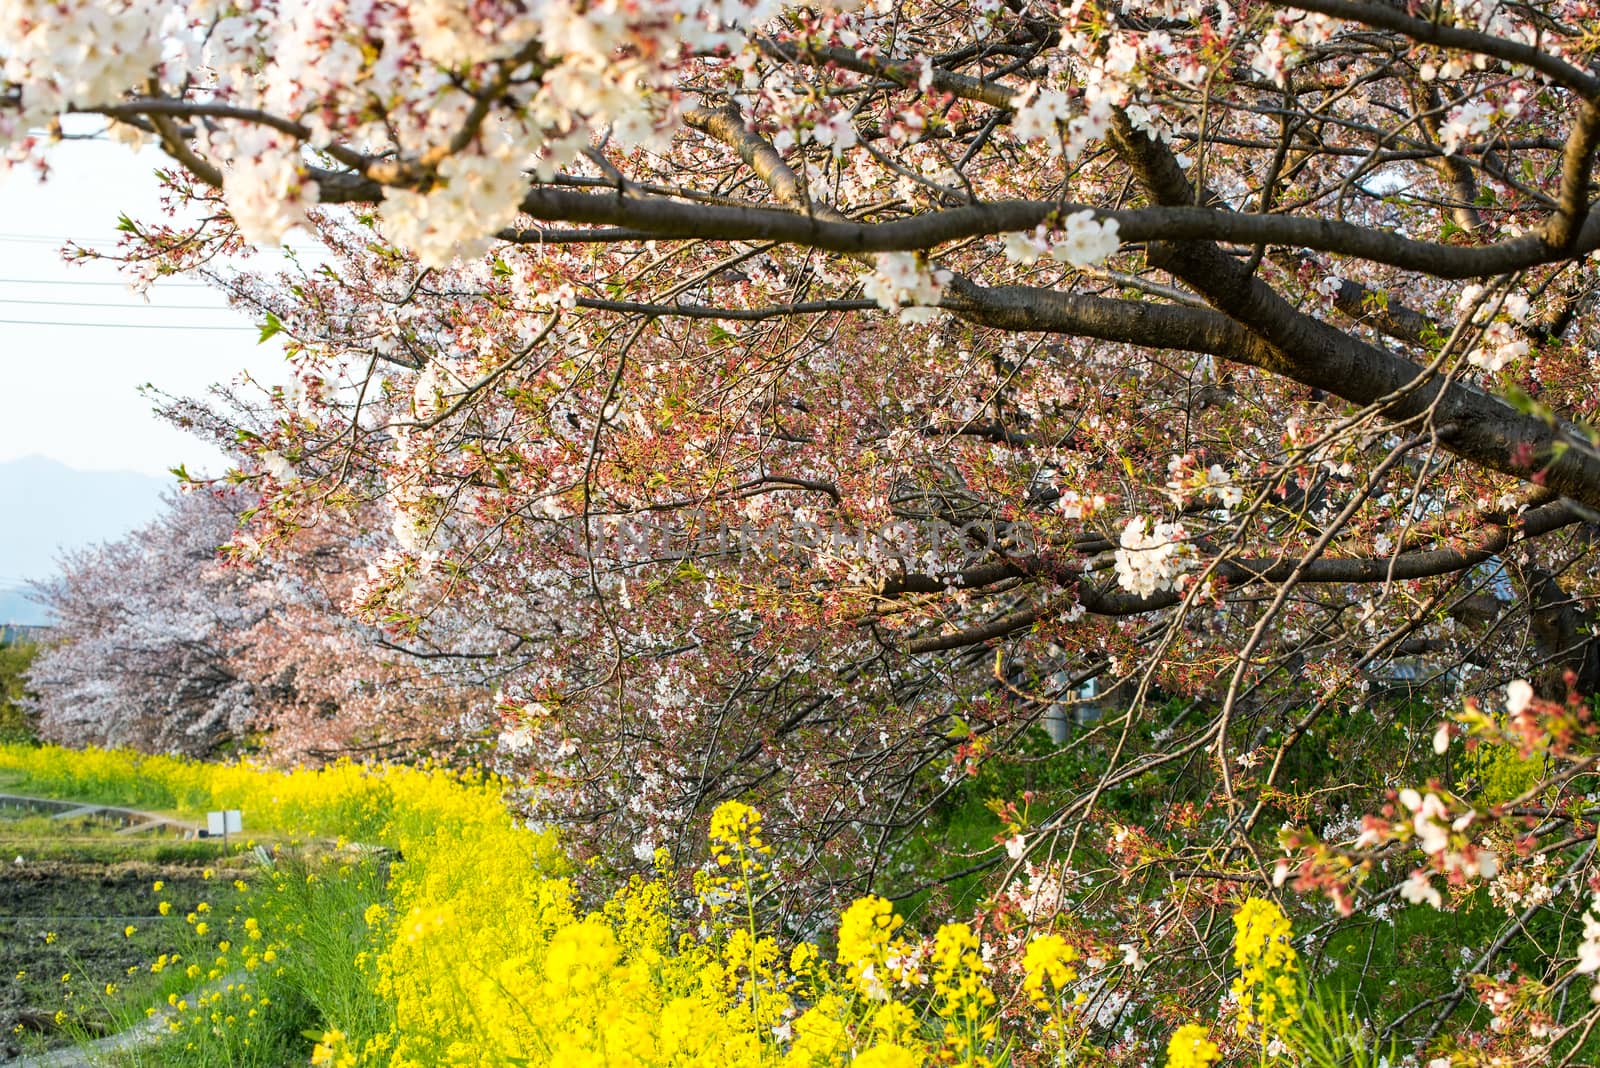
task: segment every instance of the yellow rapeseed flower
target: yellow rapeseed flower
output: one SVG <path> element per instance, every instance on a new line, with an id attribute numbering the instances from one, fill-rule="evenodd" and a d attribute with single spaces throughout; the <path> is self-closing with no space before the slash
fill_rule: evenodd
<path id="1" fill-rule="evenodd" d="M 837 962 L 845 968 L 849 979 L 859 992 L 874 1000 L 888 1000 L 890 987 L 903 976 L 889 965 L 891 958 L 899 962 L 909 957 L 909 948 L 895 935 L 904 922 L 894 913 L 892 903 L 876 895 L 856 900 L 841 916 L 837 940 Z"/>
<path id="2" fill-rule="evenodd" d="M 857 1056 L 852 1063 L 855 1068 L 921 1068 L 926 1062 L 926 1056 L 914 1050 L 894 1043 L 886 1043 L 871 1048 Z"/>
<path id="3" fill-rule="evenodd" d="M 1050 1008 L 1052 999 L 1046 988 L 1047 984 L 1051 993 L 1059 991 L 1078 977 L 1078 972 L 1071 965 L 1080 959 L 1078 951 L 1059 934 L 1048 934 L 1033 938 L 1025 949 L 1023 963 L 1025 977 L 1024 988 L 1035 1006 L 1042 1009 Z"/>
<path id="4" fill-rule="evenodd" d="M 1210 1040 L 1208 1027 L 1196 1024 L 1182 1025 L 1173 1035 L 1168 1046 L 1166 1068 L 1207 1068 L 1221 1058 L 1218 1046 Z"/>
<path id="5" fill-rule="evenodd" d="M 945 1002 L 941 1014 L 947 1020 L 977 1021 L 997 999 L 983 978 L 992 970 L 983 959 L 981 944 L 969 925 L 963 923 L 943 924 L 936 934 L 932 954 L 934 991 Z"/>
<path id="6" fill-rule="evenodd" d="M 1241 1037 L 1248 1033 L 1252 1025 L 1259 1025 L 1264 1043 L 1280 1035 L 1299 1015 L 1299 961 L 1292 944 L 1292 926 L 1279 907 L 1270 901 L 1253 897 L 1246 900 L 1235 914 L 1234 962 L 1241 970 L 1231 987 L 1239 1005 L 1236 1028 Z"/>
<path id="7" fill-rule="evenodd" d="M 341 1030 L 331 1030 L 324 1033 L 318 1043 L 314 1046 L 311 1058 L 312 1065 L 328 1065 L 335 1064 L 338 1048 L 345 1040 L 345 1036 Z"/>

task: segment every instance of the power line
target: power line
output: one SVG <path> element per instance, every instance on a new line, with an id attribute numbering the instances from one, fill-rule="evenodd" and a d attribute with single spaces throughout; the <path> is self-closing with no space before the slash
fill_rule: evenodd
<path id="1" fill-rule="evenodd" d="M 128 282 L 68 279 L 0 278 L 0 284 L 39 286 L 60 285 L 95 286 L 115 286 L 127 289 L 131 288 Z M 198 288 L 211 289 L 215 287 L 203 283 L 191 282 L 177 282 L 159 281 L 163 288 Z"/>
<path id="2" fill-rule="evenodd" d="M 48 235 L 0 233 L 0 242 L 13 243 L 63 244 L 71 241 L 82 246 L 83 242 L 67 236 L 56 237 Z M 107 238 L 99 240 L 110 241 L 113 239 Z"/>
<path id="3" fill-rule="evenodd" d="M 117 242 L 111 237 L 82 239 L 67 235 L 55 236 L 51 235 L 0 232 L 0 243 L 25 244 L 38 244 L 60 246 L 71 244 L 85 248 L 116 248 Z M 321 247 L 316 245 L 285 245 L 281 246 L 287 251 L 299 255 L 303 255 L 318 252 Z"/>
<path id="4" fill-rule="evenodd" d="M 0 304 L 20 304 L 38 306 L 115 308 L 120 309 L 145 307 L 135 303 L 42 300 L 26 298 L 0 298 Z M 147 306 L 152 310 L 191 310 L 237 312 L 241 310 L 228 305 L 176 305 L 152 304 Z"/>
<path id="5" fill-rule="evenodd" d="M 258 328 L 250 326 L 187 324 L 148 324 L 102 323 L 32 320 L 0 319 L 0 325 L 16 325 L 128 329 L 143 329 L 185 331 L 196 330 L 219 331 L 258 332 Z"/>

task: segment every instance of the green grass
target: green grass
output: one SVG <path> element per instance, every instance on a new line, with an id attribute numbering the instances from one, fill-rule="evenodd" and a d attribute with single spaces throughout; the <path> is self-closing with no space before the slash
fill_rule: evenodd
<path id="1" fill-rule="evenodd" d="M 41 839 L 59 837 L 94 837 L 112 833 L 112 829 L 104 824 L 98 825 L 84 818 L 61 820 L 47 814 L 29 813 L 13 816 L 15 809 L 0 809 L 0 837 L 25 839 L 36 838 Z"/>
<path id="2" fill-rule="evenodd" d="M 181 811 L 168 785 L 154 780 L 129 780 L 121 778 L 76 777 L 67 782 L 58 781 L 45 774 L 33 774 L 19 770 L 0 770 L 0 791 L 20 795 L 118 807 L 175 818 L 194 818 L 198 813 Z"/>
<path id="3" fill-rule="evenodd" d="M 168 1035 L 157 1044 L 121 1052 L 108 1063 L 125 1066 L 145 1065 L 246 1068 L 307 1062 L 317 1036 L 335 1019 L 358 1033 L 387 1034 L 393 1008 L 376 993 L 372 961 L 387 910 L 371 911 L 383 903 L 386 874 L 376 861 L 317 848 L 279 851 L 270 865 L 248 872 L 243 891 L 224 883 L 227 892 L 202 917 L 210 929 L 202 936 L 196 922 L 185 922 L 169 954 L 177 957 L 143 1001 L 124 1001 L 117 1011 L 119 1025 L 130 1028 L 146 1018 L 148 1007 L 166 1014 Z"/>
<path id="4" fill-rule="evenodd" d="M 157 864 L 201 864 L 222 859 L 227 855 L 222 842 L 208 839 L 184 839 L 169 833 L 155 832 L 133 835 L 119 835 L 120 825 L 89 817 L 60 820 L 47 813 L 10 808 L 0 810 L 0 859 L 8 862 L 20 855 L 27 863 L 52 861 L 111 864 L 127 861 L 140 861 Z"/>
<path id="5" fill-rule="evenodd" d="M 8 788 L 0 788 L 0 792 L 6 792 L 24 796 L 76 802 L 88 805 L 102 805 L 114 808 L 125 808 L 159 817 L 165 817 L 192 824 L 196 822 L 170 806 L 143 804 L 129 804 L 104 795 L 106 791 L 86 791 L 103 796 L 62 796 L 46 788 L 49 784 L 23 778 L 15 782 Z M 46 819 L 51 819 L 55 813 L 38 809 L 24 810 L 20 806 L 0 805 L 0 827 L 17 818 L 24 818 L 29 814 L 37 814 Z M 113 832 L 122 824 L 97 819 L 91 816 L 83 819 L 91 824 L 108 825 Z"/>
<path id="6" fill-rule="evenodd" d="M 8 862 L 18 854 L 30 862 L 57 861 L 83 861 L 109 865 L 125 861 L 141 861 L 153 864 L 198 864 L 225 861 L 226 856 L 218 843 L 205 840 L 63 839 L 53 841 L 35 838 L 20 840 L 0 834 L 0 852 Z"/>
<path id="7" fill-rule="evenodd" d="M 1097 744 L 1058 749 L 1039 732 L 1030 732 L 1016 744 L 984 761 L 977 774 L 964 780 L 914 833 L 899 845 L 877 889 L 884 894 L 922 882 L 944 882 L 897 900 L 897 910 L 908 919 L 955 914 L 978 903 L 1008 862 L 1001 854 L 995 867 L 976 874 L 957 874 L 984 858 L 995 858 L 1004 824 L 990 803 L 1010 801 L 1020 807 L 1024 790 L 1033 792 L 1032 818 L 1037 819 L 1092 786 L 1104 763 Z M 1326 999 L 1334 1016 L 1345 1007 L 1378 1027 L 1453 989 L 1462 970 L 1499 935 L 1508 919 L 1481 887 L 1448 913 L 1395 900 L 1385 919 L 1358 918 L 1335 929 L 1308 965 L 1318 996 Z M 1384 798 L 1343 783 L 1382 780 L 1379 764 L 1404 746 L 1403 727 L 1415 733 L 1435 720 L 1437 710 L 1403 703 L 1382 713 L 1329 718 L 1321 727 L 1316 744 L 1301 744 L 1284 775 L 1299 790 L 1322 789 L 1306 813 L 1270 806 L 1261 826 L 1309 818 L 1314 826 L 1345 802 L 1356 812 L 1377 810 Z M 1211 786 L 1195 771 L 1170 765 L 1100 796 L 1092 825 L 1105 830 L 1115 820 L 1146 828 L 1157 847 L 1179 844 L 1187 832 L 1173 822 L 1174 800 L 1203 799 Z M 1561 929 L 1555 911 L 1536 914 L 1497 960 L 1496 970 L 1511 964 L 1537 975 L 1551 956 L 1575 954 L 1577 931 Z M 1472 767 L 1490 801 L 1519 792 L 1529 780 L 1528 762 L 1493 753 Z M 1123 762 L 1165 743 L 1149 734 L 1154 727 L 1186 722 L 1187 707 L 1174 704 L 1159 709 L 1136 726 Z M 1408 781 L 1422 783 L 1431 775 L 1451 782 L 1447 760 L 1424 751 L 1405 772 Z M 1290 912 L 1301 934 L 1328 918 L 1328 905 L 1318 896 L 1309 896 Z M 1082 836 L 1073 864 L 1081 871 L 1109 864 L 1094 832 Z M 1482 1027 L 1488 1022 L 1476 998 L 1467 996 L 1453 1012 L 1452 1027 Z M 1410 870 L 1401 868 L 1373 879 L 1368 889 L 1381 890 Z M 1223 956 L 1230 929 L 1223 923 L 1211 948 Z M 1143 894 L 1160 894 L 1166 885 L 1158 878 L 1146 878 Z M 1462 946 L 1474 948 L 1473 959 L 1462 958 Z M 1263 852 L 1274 848 L 1264 835 Z M 1187 980 L 1174 974 L 1174 987 Z"/>

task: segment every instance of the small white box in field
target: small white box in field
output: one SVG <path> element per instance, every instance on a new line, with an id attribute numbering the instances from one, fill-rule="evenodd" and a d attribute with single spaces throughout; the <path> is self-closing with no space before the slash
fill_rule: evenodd
<path id="1" fill-rule="evenodd" d="M 222 836 L 229 833 L 236 833 L 242 831 L 242 810 L 223 810 L 207 812 L 207 832 L 209 836 Z"/>

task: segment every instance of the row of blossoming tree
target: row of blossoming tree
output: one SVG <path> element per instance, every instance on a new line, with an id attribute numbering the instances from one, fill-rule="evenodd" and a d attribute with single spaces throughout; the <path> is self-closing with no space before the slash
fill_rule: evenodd
<path id="1" fill-rule="evenodd" d="M 156 520 L 123 539 L 66 553 L 56 577 L 39 585 L 38 596 L 53 612 L 52 638 L 38 649 L 27 671 L 28 692 L 19 698 L 29 732 L 63 744 L 92 744 L 204 756 L 256 749 L 264 737 L 282 760 L 457 753 L 492 731 L 492 720 L 472 708 L 485 702 L 472 677 L 433 668 L 388 643 L 379 629 L 350 618 L 339 609 L 353 587 L 365 578 L 361 530 L 352 524 L 299 539 L 294 550 L 248 568 L 219 558 L 218 550 L 236 531 L 239 514 L 253 498 L 226 491 L 176 496 Z"/>
<path id="2" fill-rule="evenodd" d="M 290 387 L 170 410 L 238 450 L 234 481 L 258 498 L 227 550 L 235 562 L 272 561 L 356 522 L 371 566 L 343 605 L 400 651 L 494 691 L 504 765 L 537 784 L 526 803 L 620 870 L 667 848 L 692 859 L 695 823 L 723 798 L 755 800 L 785 851 L 771 893 L 801 931 L 857 890 L 952 904 L 969 883 L 1122 959 L 1077 1020 L 1098 1048 L 1137 1059 L 1151 1037 L 1134 1009 L 1158 994 L 1227 986 L 1220 914 L 1247 888 L 1323 910 L 1308 937 L 1380 1042 L 1505 1062 L 1582 1059 L 1600 1016 L 1583 977 L 1600 964 L 1592 912 L 1596 522 L 1600 499 L 1592 175 L 1600 133 L 1597 9 L 1587 0 L 1281 0 L 692 2 L 12 0 L 0 20 L 0 133 L 14 162 L 40 162 L 63 116 L 101 115 L 117 140 L 156 144 L 172 158 L 173 216 L 132 222 L 121 256 L 139 286 L 203 275 L 291 342 Z M 940 815 L 1005 760 L 995 842 L 939 867 L 923 848 Z M 319 243 L 298 271 L 263 275 L 242 254 L 298 229 Z M 1385 971 L 1429 930 L 1460 962 Z M 1029 739 L 1044 720 L 1064 745 L 1046 756 Z M 1460 910 L 1458 924 L 1417 928 L 1432 909 Z"/>

